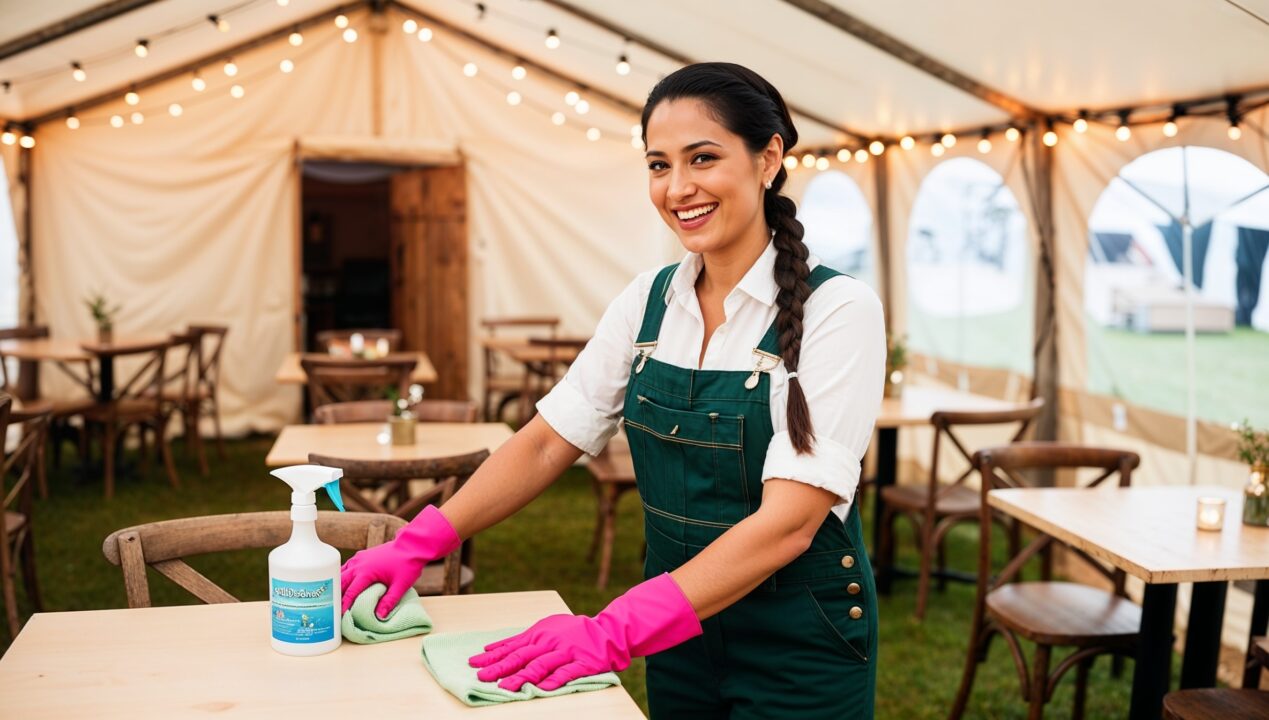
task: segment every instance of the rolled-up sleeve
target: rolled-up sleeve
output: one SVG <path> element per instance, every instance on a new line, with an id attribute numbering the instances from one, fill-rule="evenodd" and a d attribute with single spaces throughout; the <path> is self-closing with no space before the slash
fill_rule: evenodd
<path id="1" fill-rule="evenodd" d="M 798 481 L 836 493 L 840 508 L 852 501 L 860 478 L 861 460 L 869 443 L 882 398 L 886 351 L 883 312 L 876 294 L 864 284 L 850 277 L 824 284 L 808 303 L 797 379 L 806 397 L 815 439 L 810 453 L 797 454 L 787 430 L 787 378 L 782 367 L 774 372 L 773 417 L 776 432 L 769 444 L 763 471 L 763 479 L 777 478 Z"/>
<path id="2" fill-rule="evenodd" d="M 646 273 L 636 278 L 607 308 L 592 337 L 564 377 L 536 406 L 543 419 L 568 442 L 589 455 L 597 455 L 616 431 L 624 405 L 624 396 L 629 377 L 630 365 L 635 355 L 634 343 L 653 274 Z"/>

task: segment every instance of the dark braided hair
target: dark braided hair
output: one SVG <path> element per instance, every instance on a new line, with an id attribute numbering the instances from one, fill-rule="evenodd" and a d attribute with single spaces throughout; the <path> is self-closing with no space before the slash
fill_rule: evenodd
<path id="1" fill-rule="evenodd" d="M 798 136 L 787 107 L 777 89 L 756 73 L 738 64 L 712 62 L 688 65 L 665 77 L 651 91 L 642 112 L 645 145 L 648 120 L 654 109 L 662 102 L 680 99 L 695 99 L 704 104 L 716 121 L 741 138 L 751 153 L 761 154 L 775 134 L 781 136 L 786 152 L 796 144 Z M 781 356 L 786 370 L 791 373 L 798 370 L 802 338 L 804 305 L 811 291 L 807 281 L 810 271 L 807 261 L 809 252 L 803 241 L 804 227 L 796 218 L 796 206 L 792 199 L 779 194 L 789 175 L 781 163 L 770 188 L 765 191 L 763 205 L 765 221 L 772 232 L 777 255 L 773 274 L 779 290 L 776 299 L 778 311 L 776 322 Z M 799 454 L 811 451 L 814 435 L 805 396 L 797 377 L 789 382 L 787 423 L 792 445 Z"/>

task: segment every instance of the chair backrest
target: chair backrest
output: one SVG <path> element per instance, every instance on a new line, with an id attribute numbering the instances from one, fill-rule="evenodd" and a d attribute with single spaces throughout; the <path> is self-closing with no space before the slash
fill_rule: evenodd
<path id="1" fill-rule="evenodd" d="M 352 423 L 361 422 L 382 422 L 392 412 L 392 402 L 387 400 L 369 400 L 328 404 L 316 408 L 313 413 L 313 421 L 318 424 Z M 475 402 L 458 400 L 424 400 L 414 404 L 410 408 L 419 422 L 442 422 L 473 423 L 478 420 L 479 408 Z"/>
<path id="2" fill-rule="evenodd" d="M 402 519 L 412 519 L 427 505 L 443 506 L 465 483 L 489 456 L 487 449 L 471 453 L 439 458 L 398 460 L 361 460 L 310 453 L 309 463 L 342 469 L 341 490 L 345 503 L 371 512 L 390 513 Z M 469 537 L 459 548 L 444 558 L 443 595 L 457 594 L 461 582 L 461 567 L 473 554 L 473 540 Z M 368 485 L 386 489 L 385 498 L 402 495 L 407 497 L 392 510 L 360 491 Z M 433 480 L 433 485 L 419 494 L 409 497 L 410 482 L 416 480 Z"/>
<path id="3" fill-rule="evenodd" d="M 1039 415 L 1044 405 L 1044 398 L 1036 398 L 1024 406 L 1013 409 L 994 411 L 936 411 L 931 416 L 931 423 L 935 429 L 929 477 L 929 490 L 932 499 L 938 489 L 938 474 L 940 463 L 941 438 L 945 436 L 969 466 L 950 485 L 960 485 L 975 472 L 976 467 L 970 450 L 956 433 L 957 428 L 1008 425 L 1017 425 L 1016 431 L 1009 442 L 1016 443 L 1024 436 L 1032 423 Z"/>
<path id="4" fill-rule="evenodd" d="M 415 356 L 392 355 L 376 360 L 341 358 L 309 354 L 301 357 L 301 366 L 306 374 L 310 406 L 315 409 L 326 404 L 384 397 L 388 388 L 395 388 L 401 397 L 407 396 L 412 373 L 418 361 Z"/>
<path id="5" fill-rule="evenodd" d="M 0 361 L 0 388 L 21 399 L 33 399 L 39 396 L 39 372 L 40 362 L 36 360 L 22 360 L 17 362 L 17 380 L 10 377 L 6 363 Z M 13 339 L 17 340 L 30 339 L 44 339 L 50 337 L 49 327 L 41 325 L 29 325 L 0 329 L 0 340 Z"/>
<path id="6" fill-rule="evenodd" d="M 100 359 L 109 358 L 115 360 L 134 358 L 140 363 L 130 377 L 123 383 L 116 381 L 113 400 L 140 399 L 145 396 L 159 396 L 167 377 L 166 372 L 167 355 L 173 344 L 173 340 L 170 338 L 159 341 L 128 345 L 103 345 L 85 346 Z"/>
<path id="7" fill-rule="evenodd" d="M 1060 541 L 1042 534 L 1008 560 L 1003 569 L 993 577 L 990 550 L 992 518 L 997 512 L 987 502 L 988 493 L 996 489 L 1033 487 L 1026 477 L 1028 473 L 1061 470 L 1095 470 L 1101 473 L 1081 487 L 1097 487 L 1115 476 L 1118 487 L 1130 487 L 1132 471 L 1139 465 L 1139 455 L 1129 451 L 1061 443 L 1026 442 L 980 450 L 974 454 L 973 461 L 981 476 L 980 537 L 978 579 L 980 599 L 991 590 L 1015 579 L 1027 562 Z M 1064 545 L 1112 583 L 1117 594 L 1125 596 L 1125 574 L 1123 570 L 1107 567 L 1080 549 Z"/>
<path id="8" fill-rule="evenodd" d="M 122 569 L 129 608 L 151 607 L 146 567 L 151 567 L 206 603 L 239 602 L 236 598 L 186 563 L 185 558 L 196 555 L 237 550 L 271 548 L 285 543 L 290 536 L 292 525 L 289 511 L 270 511 L 173 519 L 129 527 L 111 533 L 103 542 L 102 550 L 107 560 Z M 318 511 L 317 531 L 323 542 L 343 550 L 359 550 L 390 540 L 405 523 L 402 519 L 377 513 L 342 513 L 334 511 Z"/>
<path id="9" fill-rule="evenodd" d="M 228 330 L 228 326 L 221 325 L 191 324 L 187 331 L 195 340 L 194 348 L 196 359 L 193 371 L 193 388 L 196 392 L 200 390 L 208 397 L 215 398 L 218 390 L 221 356 Z"/>
<path id="10" fill-rule="evenodd" d="M 366 329 L 344 329 L 320 331 L 316 334 L 317 352 L 328 352 L 332 346 L 346 346 L 350 344 L 350 339 L 353 334 L 359 334 L 363 337 L 367 347 L 374 347 L 380 338 L 387 340 L 390 352 L 398 352 L 402 350 L 402 331 L 398 329 L 386 328 L 370 328 Z"/>
<path id="11" fill-rule="evenodd" d="M 557 336 L 560 319 L 556 316 L 485 317 L 481 322 L 482 327 L 487 336 L 494 337 L 499 329 L 506 328 L 529 329 L 545 329 L 548 337 L 553 339 Z M 486 345 L 483 352 L 484 360 L 484 376 L 487 381 L 496 375 L 498 370 L 500 352 L 495 348 Z"/>
<path id="12" fill-rule="evenodd" d="M 172 333 L 170 337 L 169 356 L 165 362 L 165 371 L 164 386 L 178 392 L 182 400 L 189 400 L 196 382 L 198 335 L 192 332 Z"/>
<path id="13" fill-rule="evenodd" d="M 19 533 L 29 532 L 34 506 L 33 482 L 39 466 L 39 452 L 45 439 L 51 416 L 51 407 L 41 412 L 28 413 L 25 420 L 15 421 L 11 398 L 0 393 L 0 499 L 0 520 L 8 511 L 23 514 L 27 519 Z M 6 453 L 4 448 L 8 427 L 12 424 L 20 424 L 22 428 L 21 437 L 13 451 Z M 10 538 L 7 523 L 0 522 L 0 552 L 7 555 L 15 538 Z M 4 567 L 13 567 L 13 559 L 6 557 L 3 563 Z"/>

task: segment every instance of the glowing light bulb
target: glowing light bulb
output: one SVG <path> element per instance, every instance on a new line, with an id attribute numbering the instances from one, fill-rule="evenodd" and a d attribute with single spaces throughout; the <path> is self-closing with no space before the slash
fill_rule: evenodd
<path id="1" fill-rule="evenodd" d="M 343 14 L 339 14 L 334 18 L 334 22 L 335 26 L 339 29 L 343 29 L 348 27 L 349 21 L 347 17 Z"/>
<path id="2" fill-rule="evenodd" d="M 1058 141 L 1058 137 L 1055 131 L 1051 130 L 1047 130 L 1042 137 L 1043 144 L 1049 147 L 1054 147 Z"/>
<path id="3" fill-rule="evenodd" d="M 911 136 L 905 135 L 900 141 L 900 147 L 905 150 L 911 150 L 915 145 L 915 139 Z"/>
<path id="4" fill-rule="evenodd" d="M 1088 130 L 1088 123 L 1086 119 L 1082 117 L 1075 119 L 1073 126 L 1075 132 L 1083 134 Z"/>
<path id="5" fill-rule="evenodd" d="M 642 125 L 637 123 L 632 125 L 630 133 L 632 137 L 641 137 L 643 130 Z"/>
<path id="6" fill-rule="evenodd" d="M 35 138 L 30 135 L 23 135 L 18 142 L 22 148 L 29 149 L 35 147 L 36 143 Z"/>
<path id="7" fill-rule="evenodd" d="M 199 74 L 195 74 L 191 81 L 191 86 L 194 91 L 199 92 L 203 92 L 207 86 L 206 82 Z"/>
<path id="8" fill-rule="evenodd" d="M 631 70 L 630 64 L 626 55 L 621 54 L 615 68 L 618 75 L 625 76 L 630 74 Z"/>
<path id="9" fill-rule="evenodd" d="M 464 65 L 463 70 L 463 74 L 467 77 L 475 77 L 478 73 L 478 68 L 475 63 L 469 62 Z"/>
<path id="10" fill-rule="evenodd" d="M 422 42 L 428 42 L 432 39 L 433 35 L 433 31 L 427 27 L 422 27 L 417 34 L 417 38 Z"/>
<path id="11" fill-rule="evenodd" d="M 1015 142 L 1019 139 L 1020 135 L 1020 131 L 1015 127 L 1010 126 L 1005 132 L 1005 137 L 1007 141 L 1011 142 Z"/>
<path id="12" fill-rule="evenodd" d="M 559 48 L 561 43 L 560 39 L 554 29 L 550 29 L 544 41 L 547 48 L 553 50 Z"/>
<path id="13" fill-rule="evenodd" d="M 870 143 L 868 148 L 870 153 L 875 156 L 878 156 L 884 153 L 886 148 L 885 144 L 879 140 L 875 140 Z"/>
<path id="14" fill-rule="evenodd" d="M 566 121 L 566 116 L 561 112 L 556 111 L 552 114 L 551 119 L 553 124 L 558 126 L 563 125 Z"/>
<path id="15" fill-rule="evenodd" d="M 134 91 L 130 91 L 125 94 L 125 101 L 128 105 L 135 106 L 139 104 L 139 95 Z"/>
<path id="16" fill-rule="evenodd" d="M 564 99 L 565 104 L 569 106 L 573 106 L 577 104 L 580 99 L 580 95 L 575 91 L 570 91 L 565 94 Z"/>
<path id="17" fill-rule="evenodd" d="M 818 157 L 815 163 L 817 170 L 823 171 L 829 169 L 830 163 L 827 157 Z"/>
<path id="18" fill-rule="evenodd" d="M 75 81 L 80 82 L 84 82 L 87 78 L 87 74 L 78 62 L 72 62 L 72 76 Z"/>
<path id="19" fill-rule="evenodd" d="M 78 117 L 74 115 L 70 115 L 66 120 L 66 124 L 69 129 L 74 130 L 79 129 L 80 125 L 80 121 Z"/>
<path id="20" fill-rule="evenodd" d="M 946 152 L 946 148 L 943 144 L 936 142 L 931 145 L 931 154 L 936 157 L 940 157 Z"/>
<path id="21" fill-rule="evenodd" d="M 1178 128 L 1176 122 L 1172 120 L 1168 120 L 1162 127 L 1162 132 L 1165 137 L 1171 138 L 1177 136 Z"/>
<path id="22" fill-rule="evenodd" d="M 357 40 L 358 36 L 356 29 L 349 27 L 343 31 L 342 37 L 345 42 L 350 44 L 353 43 Z"/>
<path id="23" fill-rule="evenodd" d="M 1238 124 L 1231 124 L 1228 129 L 1227 133 L 1228 139 L 1236 141 L 1242 137 L 1242 132 Z"/>
<path id="24" fill-rule="evenodd" d="M 513 90 L 508 93 L 506 97 L 508 104 L 512 106 L 516 106 L 520 104 L 522 100 L 522 98 L 519 92 Z"/>
<path id="25" fill-rule="evenodd" d="M 149 53 L 149 44 L 148 40 L 143 39 L 138 41 L 134 49 L 136 56 L 140 58 L 146 58 Z"/>
<path id="26" fill-rule="evenodd" d="M 276 0 L 278 6 L 280 7 L 284 7 L 288 6 L 289 2 L 289 0 Z"/>
<path id="27" fill-rule="evenodd" d="M 855 152 L 855 160 L 860 163 L 864 163 L 868 161 L 869 154 L 866 150 L 861 148 Z"/>
<path id="28" fill-rule="evenodd" d="M 168 110 L 169 114 L 173 117 L 180 117 L 183 113 L 183 107 L 178 103 L 173 103 L 169 105 Z"/>
<path id="29" fill-rule="evenodd" d="M 124 124 L 124 120 L 122 116 L 115 114 L 110 119 L 110 125 L 115 128 L 122 128 Z"/>
<path id="30" fill-rule="evenodd" d="M 132 113 L 130 117 L 131 121 L 134 125 L 138 125 L 143 124 L 144 120 L 145 120 L 144 116 L 141 112 L 137 111 Z"/>
<path id="31" fill-rule="evenodd" d="M 574 106 L 575 111 L 580 115 L 584 115 L 587 114 L 590 108 L 589 102 L 581 98 Z"/>
<path id="32" fill-rule="evenodd" d="M 793 156 L 786 156 L 783 162 L 786 170 L 790 171 L 795 170 L 798 166 L 798 159 Z"/>
<path id="33" fill-rule="evenodd" d="M 631 144 L 634 149 L 640 150 L 644 149 L 644 145 L 642 139 L 639 137 L 631 137 Z"/>
<path id="34" fill-rule="evenodd" d="M 810 153 L 807 153 L 802 156 L 802 165 L 808 168 L 813 167 L 816 159 L 814 155 Z"/>
<path id="35" fill-rule="evenodd" d="M 402 27 L 403 31 L 408 34 L 413 34 L 417 32 L 418 28 L 418 22 L 411 18 L 404 21 Z"/>
<path id="36" fill-rule="evenodd" d="M 238 72 L 238 66 L 231 60 L 225 62 L 223 69 L 224 74 L 229 77 L 234 77 Z"/>
<path id="37" fill-rule="evenodd" d="M 586 136 L 588 140 L 592 141 L 598 141 L 601 137 L 601 133 L 597 128 L 591 127 L 586 132 Z"/>
<path id="38" fill-rule="evenodd" d="M 844 163 L 848 163 L 851 159 L 852 155 L 851 151 L 847 148 L 841 148 L 836 152 L 836 157 L 838 161 Z"/>
<path id="39" fill-rule="evenodd" d="M 12 146 L 17 140 L 16 135 L 10 131 L 5 131 L 0 134 L 0 143 Z"/>
<path id="40" fill-rule="evenodd" d="M 517 65 L 512 68 L 511 73 L 513 79 L 518 80 L 522 80 L 526 77 L 527 73 L 526 69 L 521 65 Z"/>
<path id="41" fill-rule="evenodd" d="M 978 141 L 977 148 L 980 153 L 985 154 L 990 153 L 992 146 L 991 140 L 985 137 Z"/>
<path id="42" fill-rule="evenodd" d="M 213 21 L 217 30 L 223 33 L 227 33 L 230 29 L 230 25 L 226 18 L 217 18 Z"/>
<path id="43" fill-rule="evenodd" d="M 303 35 L 298 31 L 294 31 L 288 37 L 288 41 L 291 46 L 298 47 L 302 44 L 304 40 Z"/>
<path id="44" fill-rule="evenodd" d="M 231 96 L 236 99 L 242 98 L 245 94 L 245 90 L 242 85 L 236 84 L 231 87 L 230 92 Z"/>
<path id="45" fill-rule="evenodd" d="M 1122 124 L 1115 130 L 1115 136 L 1119 141 L 1124 142 L 1128 141 L 1131 137 L 1131 130 L 1128 125 Z"/>
<path id="46" fill-rule="evenodd" d="M 288 58 L 282 60 L 279 65 L 279 68 L 282 73 L 288 74 L 293 71 L 295 66 L 293 61 Z"/>
<path id="47" fill-rule="evenodd" d="M 942 136 L 940 140 L 941 144 L 948 148 L 955 146 L 957 139 L 955 135 L 951 133 L 947 133 Z"/>

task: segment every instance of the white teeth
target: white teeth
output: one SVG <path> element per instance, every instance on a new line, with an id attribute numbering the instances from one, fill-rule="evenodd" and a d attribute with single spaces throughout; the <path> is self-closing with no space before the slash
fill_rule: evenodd
<path id="1" fill-rule="evenodd" d="M 698 207 L 683 211 L 677 211 L 676 214 L 680 220 L 690 220 L 701 216 L 713 211 L 717 207 L 717 203 Z"/>

